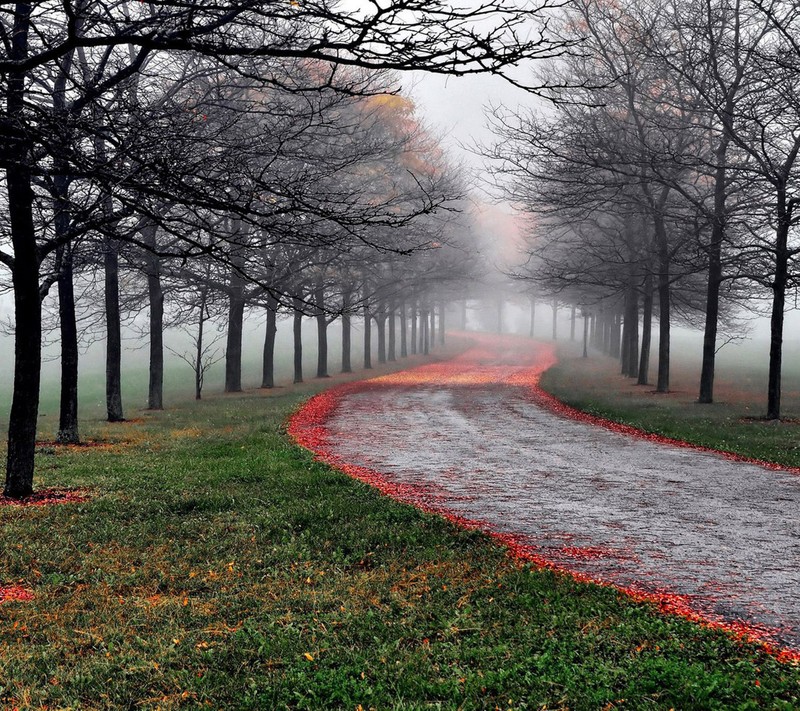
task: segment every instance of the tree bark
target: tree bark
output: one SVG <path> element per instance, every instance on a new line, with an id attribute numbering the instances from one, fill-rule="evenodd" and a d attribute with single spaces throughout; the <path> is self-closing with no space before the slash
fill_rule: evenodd
<path id="1" fill-rule="evenodd" d="M 651 343 L 653 302 L 653 293 L 652 276 L 649 272 L 645 279 L 642 310 L 643 312 L 643 321 L 641 341 L 641 349 L 637 384 L 642 385 L 648 384 Z"/>
<path id="2" fill-rule="evenodd" d="M 59 315 L 61 351 L 61 382 L 59 427 L 56 440 L 62 444 L 76 444 L 80 443 L 78 421 L 78 376 L 79 354 L 74 292 L 73 258 L 72 245 L 64 242 L 57 250 L 56 259 L 60 266 L 58 278 Z M 57 237 L 65 238 L 68 233 L 70 225 L 70 216 L 68 202 L 68 181 L 66 173 L 53 178 L 56 199 L 54 224 Z"/>
<path id="3" fill-rule="evenodd" d="M 616 310 L 615 310 L 612 317 L 611 332 L 610 356 L 615 359 L 620 357 L 621 351 L 621 335 L 622 315 Z"/>
<path id="4" fill-rule="evenodd" d="M 31 189 L 28 170 L 15 168 L 7 171 L 10 216 L 15 258 L 13 278 L 15 309 L 15 352 L 14 391 L 9 421 L 7 467 L 4 495 L 12 497 L 23 497 L 32 493 L 33 483 L 35 440 L 37 424 L 41 365 L 41 306 L 39 290 L 39 274 L 32 214 L 33 195 Z"/>
<path id="5" fill-rule="evenodd" d="M 414 356 L 418 352 L 417 327 L 418 320 L 417 303 L 415 299 L 411 305 L 411 330 L 410 334 L 411 352 Z"/>
<path id="6" fill-rule="evenodd" d="M 601 313 L 602 337 L 602 350 L 605 355 L 610 356 L 611 354 L 611 313 L 608 308 L 604 308 Z"/>
<path id="7" fill-rule="evenodd" d="M 106 329 L 106 391 L 107 421 L 112 422 L 124 421 L 121 386 L 121 361 L 122 353 L 121 330 L 121 318 L 119 300 L 119 245 L 113 237 L 106 236 L 104 240 L 104 298 Z M 111 226 L 114 210 L 111 194 L 105 194 L 102 198 L 102 209 L 105 217 Z M 97 133 L 94 141 L 98 159 L 102 162 L 106 160 L 106 149 L 104 137 Z"/>
<path id="8" fill-rule="evenodd" d="M 24 119 L 25 73 L 12 72 L 8 75 L 7 104 L 10 129 L 14 136 L 7 151 L 6 186 L 8 198 L 9 224 L 14 255 L 12 275 L 15 312 L 15 343 L 14 388 L 9 421 L 7 463 L 4 495 L 16 498 L 31 495 L 33 488 L 35 443 L 38 413 L 41 366 L 41 304 L 39 288 L 39 264 L 33 215 L 34 200 Z M 27 43 L 31 3 L 18 3 L 15 10 L 14 23 L 11 39 L 11 57 L 21 60 L 27 55 Z"/>
<path id="9" fill-rule="evenodd" d="M 55 173 L 52 180 L 54 204 L 54 229 L 59 245 L 56 249 L 56 262 L 58 266 L 58 289 L 61 356 L 61 381 L 59 427 L 56 439 L 60 444 L 79 444 L 78 409 L 78 378 L 79 352 L 74 290 L 74 261 L 73 246 L 69 240 L 72 215 L 69 201 L 70 169 L 63 155 L 54 159 Z M 72 54 L 62 65 L 62 72 L 55 80 L 53 88 L 53 109 L 58 114 L 66 114 L 66 86 L 72 59 Z M 65 136 L 65 150 L 68 145 L 69 136 Z"/>
<path id="10" fill-rule="evenodd" d="M 426 309 L 422 309 L 420 313 L 421 321 L 421 350 L 423 355 L 429 355 L 429 325 L 428 312 Z"/>
<path id="11" fill-rule="evenodd" d="M 390 363 L 396 361 L 396 305 L 392 299 L 389 303 L 389 307 L 387 316 L 388 322 L 388 342 L 387 359 Z"/>
<path id="12" fill-rule="evenodd" d="M 778 190 L 777 205 L 778 222 L 776 232 L 775 257 L 775 273 L 772 286 L 773 296 L 770 326 L 770 341 L 768 387 L 767 419 L 776 420 L 780 418 L 781 402 L 782 352 L 786 287 L 788 283 L 788 265 L 789 261 L 788 234 L 791 223 L 790 216 L 787 210 L 787 198 L 785 185 L 781 185 Z"/>
<path id="13" fill-rule="evenodd" d="M 639 346 L 639 325 L 638 302 L 638 296 L 634 291 L 634 297 L 631 309 L 631 316 L 632 320 L 630 338 L 628 346 L 629 348 L 629 369 L 628 376 L 632 378 L 638 378 Z"/>
<path id="14" fill-rule="evenodd" d="M 269 292 L 267 296 L 265 338 L 263 351 L 261 388 L 272 388 L 275 386 L 274 375 L 274 352 L 277 327 L 277 313 L 278 303 L 276 298 Z"/>
<path id="15" fill-rule="evenodd" d="M 295 384 L 303 382 L 303 365 L 302 342 L 302 317 L 303 301 L 298 297 L 293 297 L 293 305 L 294 309 L 293 318 L 293 360 L 294 372 L 293 381 Z"/>
<path id="16" fill-rule="evenodd" d="M 658 248 L 658 287 L 659 309 L 659 349 L 658 372 L 656 392 L 665 393 L 669 391 L 670 379 L 670 331 L 671 327 L 670 280 L 670 261 L 668 240 L 663 215 L 657 213 L 655 223 L 655 229 Z"/>
<path id="17" fill-rule="evenodd" d="M 629 286 L 626 291 L 624 324 L 623 322 L 622 374 L 628 377 L 638 378 L 639 341 L 639 324 L 638 293 L 635 286 Z"/>
<path id="18" fill-rule="evenodd" d="M 435 345 L 436 335 L 436 331 L 435 314 L 436 310 L 434 301 L 431 305 L 429 314 L 430 320 L 429 349 L 433 349 Z"/>
<path id="19" fill-rule="evenodd" d="M 727 151 L 730 139 L 726 130 L 715 153 L 716 164 L 714 190 L 714 211 L 708 255 L 708 272 L 702 362 L 698 402 L 704 404 L 712 404 L 715 372 L 716 344 L 719 316 L 720 291 L 722 280 L 722 247 L 726 228 L 727 168 Z"/>
<path id="20" fill-rule="evenodd" d="M 576 306 L 571 304 L 570 325 L 570 340 L 573 341 L 575 340 L 576 318 Z"/>
<path id="21" fill-rule="evenodd" d="M 372 369 L 371 354 L 371 316 L 368 303 L 365 300 L 363 308 L 364 326 L 364 353 L 363 355 L 364 369 Z"/>
<path id="22" fill-rule="evenodd" d="M 59 311 L 61 352 L 61 383 L 59 427 L 56 440 L 62 444 L 76 444 L 80 443 L 78 424 L 78 376 L 79 354 L 75 306 L 73 276 L 73 259 L 71 246 L 67 244 L 58 249 L 61 267 L 58 279 Z"/>
<path id="23" fill-rule="evenodd" d="M 320 279 L 315 285 L 314 299 L 315 305 L 315 314 L 317 329 L 318 350 L 317 369 L 316 378 L 325 378 L 329 377 L 328 370 L 328 358 L 327 317 L 325 311 L 325 304 L 324 285 Z"/>
<path id="24" fill-rule="evenodd" d="M 583 314 L 583 347 L 582 358 L 588 358 L 588 349 L 589 327 L 589 316 L 585 311 Z"/>
<path id="25" fill-rule="evenodd" d="M 351 316 L 349 311 L 351 303 L 352 295 L 350 289 L 346 288 L 343 293 L 342 324 L 342 373 L 352 373 L 351 358 L 351 343 L 352 331 Z"/>
<path id="26" fill-rule="evenodd" d="M 629 301 L 630 296 L 626 290 L 623 322 L 622 329 L 622 345 L 620 359 L 620 375 L 627 376 L 630 370 L 630 350 L 629 345 L 630 339 L 631 325 Z"/>
<path id="27" fill-rule="evenodd" d="M 404 299 L 400 302 L 400 356 L 404 358 L 408 356 L 407 337 L 407 322 L 406 303 Z"/>
<path id="28" fill-rule="evenodd" d="M 164 296 L 161 281 L 161 265 L 159 257 L 150 251 L 145 255 L 150 313 L 149 318 L 149 381 L 148 410 L 163 410 L 163 386 L 164 364 L 163 331 Z M 142 230 L 145 244 L 153 249 L 157 247 L 157 226 L 149 225 Z"/>
<path id="29" fill-rule="evenodd" d="M 236 270 L 232 270 L 230 280 L 228 325 L 226 345 L 225 367 L 225 392 L 242 392 L 242 355 L 243 319 L 245 303 L 244 288 L 241 278 Z"/>
<path id="30" fill-rule="evenodd" d="M 195 372 L 195 399 L 200 400 L 202 396 L 202 392 L 204 381 L 205 366 L 203 362 L 204 345 L 204 329 L 207 318 L 207 298 L 208 288 L 202 287 L 200 293 L 200 299 L 198 319 L 198 333 L 196 343 L 195 364 L 194 368 Z"/>
<path id="31" fill-rule="evenodd" d="M 381 364 L 386 362 L 386 307 L 384 299 L 379 299 L 377 312 L 375 316 L 375 320 L 377 329 L 378 343 L 378 362 Z"/>
<path id="32" fill-rule="evenodd" d="M 114 238 L 106 237 L 105 242 L 104 265 L 105 293 L 105 310 L 107 335 L 106 352 L 106 391 L 107 421 L 112 422 L 124 421 L 121 388 L 121 357 L 122 353 L 121 332 L 121 320 L 119 300 L 119 263 L 118 246 Z"/>

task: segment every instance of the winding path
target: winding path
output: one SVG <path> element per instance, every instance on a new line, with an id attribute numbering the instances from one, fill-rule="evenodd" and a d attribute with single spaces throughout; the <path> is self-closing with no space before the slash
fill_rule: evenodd
<path id="1" fill-rule="evenodd" d="M 522 339 L 475 336 L 473 346 L 456 359 L 336 388 L 312 399 L 292 420 L 289 431 L 320 458 L 402 500 L 482 528 L 505 540 L 517 553 L 580 578 L 610 584 L 692 618 L 732 629 L 789 650 L 800 651 L 800 472 L 738 461 L 708 451 L 662 443 L 580 415 L 538 390 L 538 376 L 555 362 L 551 347 Z"/>

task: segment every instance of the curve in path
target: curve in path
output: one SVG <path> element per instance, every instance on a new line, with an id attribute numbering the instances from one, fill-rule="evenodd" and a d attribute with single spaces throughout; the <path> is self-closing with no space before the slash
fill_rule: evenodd
<path id="1" fill-rule="evenodd" d="M 507 544 L 515 554 L 580 579 L 614 586 L 637 598 L 656 602 L 662 609 L 760 641 L 785 658 L 800 659 L 800 478 L 797 471 L 672 442 L 589 416 L 562 404 L 538 388 L 540 374 L 556 362 L 552 346 L 514 337 L 475 336 L 472 347 L 453 360 L 334 388 L 311 399 L 290 421 L 289 433 L 322 460 L 400 500 L 443 515 L 466 526 L 482 528 Z"/>

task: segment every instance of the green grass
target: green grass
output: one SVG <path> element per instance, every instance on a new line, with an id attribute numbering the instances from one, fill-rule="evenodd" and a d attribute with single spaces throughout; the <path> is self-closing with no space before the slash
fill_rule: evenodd
<path id="1" fill-rule="evenodd" d="M 114 425 L 87 423 L 86 434 L 117 443 L 108 449 L 42 450 L 38 458 L 39 486 L 90 486 L 97 495 L 87 503 L 40 508 L 0 508 L 0 581 L 20 581 L 34 590 L 35 600 L 0 605 L 0 705 L 4 708 L 162 708 L 265 709 L 280 708 L 407 709 L 796 708 L 800 703 L 800 672 L 743 643 L 624 599 L 612 590 L 583 584 L 512 560 L 488 538 L 378 495 L 374 490 L 316 463 L 288 441 L 283 429 L 286 416 L 319 384 L 296 390 L 210 399 L 146 416 L 143 422 Z"/>

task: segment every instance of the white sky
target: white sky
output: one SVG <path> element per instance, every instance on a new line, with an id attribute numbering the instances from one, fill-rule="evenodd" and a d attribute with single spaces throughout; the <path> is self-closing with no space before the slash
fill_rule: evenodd
<path id="1" fill-rule="evenodd" d="M 487 107 L 501 105 L 515 107 L 522 103 L 530 106 L 536 98 L 510 84 L 501 77 L 490 75 L 476 75 L 461 77 L 452 77 L 415 72 L 404 77 L 407 95 L 415 102 L 418 116 L 434 135 L 440 136 L 445 148 L 454 161 L 470 171 L 467 181 L 474 199 L 482 203 L 477 210 L 479 227 L 490 239 L 483 244 L 495 243 L 495 253 L 486 256 L 495 263 L 506 262 L 516 250 L 519 237 L 519 227 L 514 217 L 514 211 L 505 203 L 496 203 L 484 192 L 481 177 L 483 159 L 471 150 L 478 144 L 489 145 L 493 140 L 493 133 L 487 126 L 485 111 Z"/>
<path id="2" fill-rule="evenodd" d="M 435 133 L 441 133 L 446 146 L 452 150 L 454 155 L 473 165 L 480 165 L 480 159 L 461 147 L 470 145 L 477 141 L 490 142 L 493 134 L 486 126 L 485 107 L 502 104 L 514 107 L 520 104 L 531 105 L 538 100 L 534 96 L 515 87 L 499 76 L 487 75 L 477 75 L 461 77 L 451 77 L 415 72 L 406 77 L 405 83 L 409 95 L 415 103 L 419 114 Z"/>

